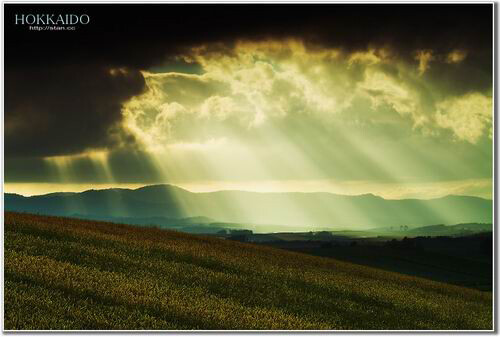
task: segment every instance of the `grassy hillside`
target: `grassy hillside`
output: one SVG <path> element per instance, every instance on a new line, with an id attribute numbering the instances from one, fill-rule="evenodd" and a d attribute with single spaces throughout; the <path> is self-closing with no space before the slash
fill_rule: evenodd
<path id="1" fill-rule="evenodd" d="M 311 256 L 266 247 L 155 229 L 143 229 L 124 225 L 6 212 L 5 217 L 5 329 L 492 329 L 492 294 L 342 262 L 331 259 Z"/>

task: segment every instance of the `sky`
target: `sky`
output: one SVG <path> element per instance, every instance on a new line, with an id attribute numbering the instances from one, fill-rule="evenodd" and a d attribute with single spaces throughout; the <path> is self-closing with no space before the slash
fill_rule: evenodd
<path id="1" fill-rule="evenodd" d="M 174 184 L 196 192 L 231 189 L 259 191 L 323 191 L 352 195 L 370 193 L 390 199 L 439 197 L 450 194 L 469 195 L 491 198 L 493 181 L 492 5 L 339 5 L 23 5 L 5 4 L 4 191 L 30 195 L 59 191 L 80 191 L 92 188 L 135 187 L 163 183 Z M 35 31 L 14 22 L 16 13 L 72 13 L 89 15 L 91 21 L 73 31 Z"/>

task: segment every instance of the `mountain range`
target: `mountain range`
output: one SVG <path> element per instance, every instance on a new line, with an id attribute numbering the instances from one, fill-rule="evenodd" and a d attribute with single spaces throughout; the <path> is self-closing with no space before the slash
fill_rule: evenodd
<path id="1" fill-rule="evenodd" d="M 18 194 L 4 193 L 4 206 L 6 211 L 17 211 L 50 215 L 69 216 L 77 215 L 85 218 L 140 218 L 147 219 L 158 217 L 176 222 L 191 217 L 191 223 L 208 223 L 212 222 L 233 223 L 244 223 L 272 227 L 307 230 L 317 228 L 371 228 L 404 225 L 418 226 L 440 224 L 451 224 L 471 222 L 492 223 L 492 201 L 478 197 L 464 196 L 449 196 L 426 200 L 415 199 L 389 200 L 370 194 L 351 196 L 320 192 L 316 193 L 269 193 L 234 191 L 225 191 L 196 193 L 171 185 L 152 185 L 136 189 L 111 189 L 56 193 L 26 197 Z"/>

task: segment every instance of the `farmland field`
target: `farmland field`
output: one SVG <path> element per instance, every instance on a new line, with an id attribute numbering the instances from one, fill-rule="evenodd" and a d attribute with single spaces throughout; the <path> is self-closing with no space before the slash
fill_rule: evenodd
<path id="1" fill-rule="evenodd" d="M 375 330 L 379 329 L 410 330 L 443 329 L 492 330 L 492 293 L 479 291 L 321 257 L 311 256 L 268 247 L 156 229 L 148 229 L 110 223 L 5 212 L 4 260 L 5 275 L 4 296 L 4 330 L 125 329 L 183 329 L 239 329 L 314 329 Z"/>

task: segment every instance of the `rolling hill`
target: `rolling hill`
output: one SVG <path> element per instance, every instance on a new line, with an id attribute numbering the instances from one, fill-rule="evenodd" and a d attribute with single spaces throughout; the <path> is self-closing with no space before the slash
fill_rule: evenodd
<path id="1" fill-rule="evenodd" d="M 266 225 L 266 231 L 283 231 L 283 226 L 290 228 L 296 227 L 301 230 L 327 227 L 338 228 L 367 228 L 406 225 L 418 225 L 449 224 L 472 222 L 492 223 L 492 201 L 476 197 L 464 196 L 449 196 L 428 200 L 411 199 L 397 200 L 388 200 L 372 195 L 347 196 L 328 193 L 265 193 L 234 191 L 225 191 L 205 193 L 195 193 L 170 185 L 153 185 L 133 190 L 123 189 L 91 190 L 79 193 L 55 193 L 37 196 L 25 197 L 15 194 L 4 194 L 5 210 L 64 216 L 78 215 L 92 217 L 116 217 L 126 218 L 163 217 L 177 219 L 204 216 L 220 222 L 257 224 Z M 275 230 L 270 225 L 279 226 Z"/>
<path id="2" fill-rule="evenodd" d="M 4 330 L 68 330 L 133 329 L 164 330 L 174 329 L 187 330 L 193 329 L 214 330 L 232 329 L 247 330 L 272 329 L 395 330 L 492 330 L 492 294 L 348 263 L 266 247 L 157 229 L 147 229 L 124 225 L 75 219 L 5 212 L 4 295 L 5 315 Z"/>

